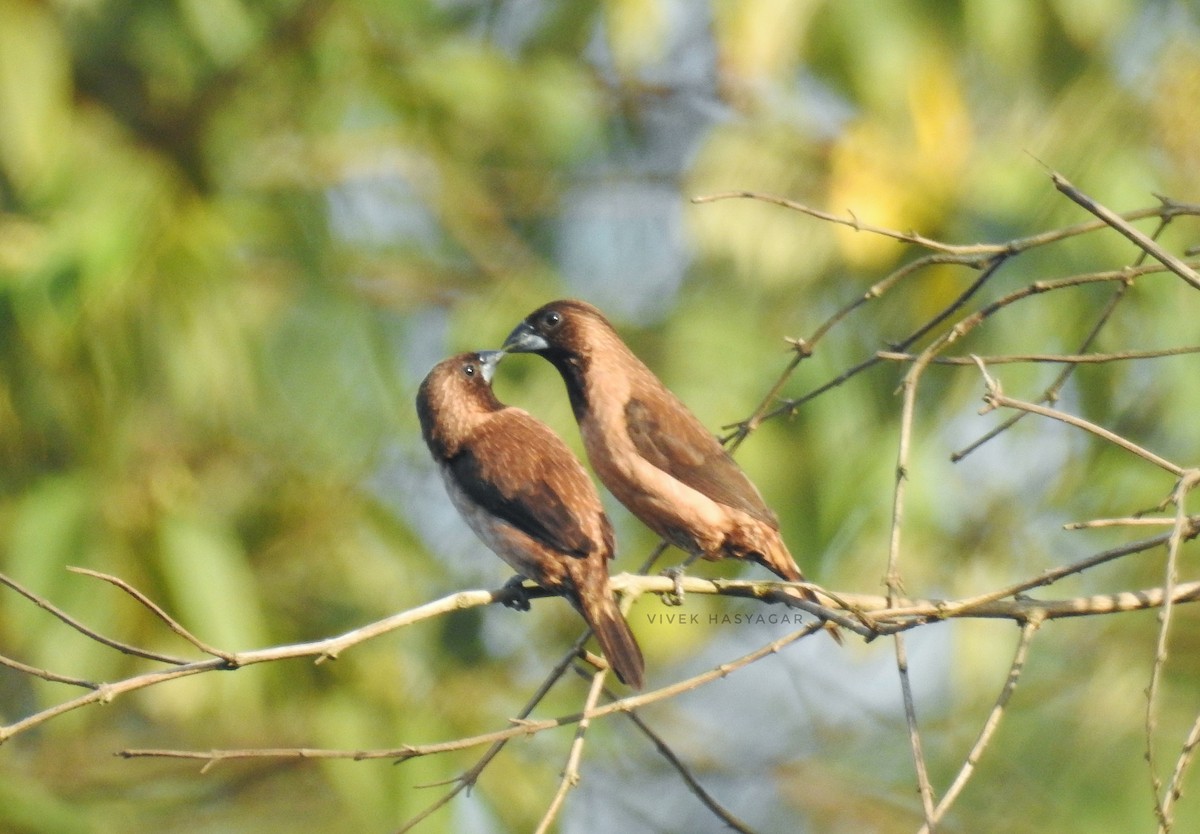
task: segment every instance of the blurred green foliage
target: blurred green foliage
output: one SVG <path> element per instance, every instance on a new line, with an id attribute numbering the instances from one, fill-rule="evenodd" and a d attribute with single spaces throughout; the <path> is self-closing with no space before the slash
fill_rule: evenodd
<path id="1" fill-rule="evenodd" d="M 605 306 L 637 352 L 714 428 L 747 416 L 787 362 L 782 336 L 800 337 L 914 253 L 899 244 L 753 202 L 688 205 L 689 196 L 731 189 L 770 191 L 873 223 L 957 242 L 999 241 L 1082 220 L 1082 212 L 1052 191 L 1038 159 L 1119 210 L 1200 194 L 1200 21 L 1187 2 L 769 0 L 552 2 L 329 0 L 0 0 L 0 569 L 85 622 L 124 641 L 179 654 L 187 649 L 126 597 L 63 569 L 72 564 L 117 574 L 143 590 L 210 643 L 237 650 L 330 635 L 463 587 L 499 584 L 505 573 L 452 519 L 425 460 L 411 406 L 416 383 L 435 360 L 459 348 L 494 347 L 525 312 L 555 295 L 582 294 Z M 451 778 L 475 760 L 471 753 L 404 763 L 240 763 L 201 776 L 189 767 L 111 759 L 121 747 L 384 747 L 470 735 L 503 726 L 580 626 L 564 606 L 542 603 L 528 616 L 475 612 L 359 646 L 333 665 L 282 664 L 190 679 L 65 716 L 0 748 L 0 829 L 17 832 L 391 830 L 435 798 L 412 786 Z M 920 402 L 903 565 L 911 593 L 975 594 L 1124 539 L 1119 533 L 1061 534 L 1060 522 L 1152 507 L 1170 490 L 1168 478 L 1091 439 L 1033 420 L 957 467 L 946 458 L 987 428 L 973 414 L 982 388 L 974 370 L 931 370 Z M 963 828 L 990 831 L 1137 829 L 1151 819 L 1140 712 L 1155 630 L 1149 614 L 1051 626 L 1041 639 L 1006 725 L 956 812 Z M 788 716 L 805 741 L 757 772 L 755 807 L 738 806 L 745 750 L 712 750 L 695 710 L 755 708 L 705 695 L 651 712 L 718 795 L 766 831 L 803 818 L 813 830 L 915 831 L 911 767 L 885 651 L 854 648 L 819 658 L 836 666 L 803 689 L 794 670 L 779 685 L 808 693 L 809 714 Z M 784 520 L 786 538 L 808 571 L 829 587 L 874 591 L 883 572 L 898 419 L 897 367 L 881 367 L 759 430 L 738 454 Z M 1180 463 L 1196 463 L 1200 378 L 1192 358 L 1080 369 L 1063 404 Z M 608 819 L 662 831 L 714 825 L 627 724 L 600 722 L 563 830 L 601 830 Z M 936 785 L 951 779 L 1008 667 L 1012 626 L 970 623 L 915 658 Z M 833 333 L 783 392 L 796 397 L 917 328 L 975 277 L 963 270 L 929 269 Z M 512 746 L 472 796 L 424 824 L 427 831 L 531 830 L 552 792 L 566 745 L 562 732 Z M 110 681 L 148 666 L 78 637 L 14 593 L 0 594 L 0 654 L 65 674 Z M 1086 288 L 1016 304 L 969 340 L 978 352 L 1074 352 L 1111 290 Z M 1194 290 L 1163 276 L 1139 282 L 1097 346 L 1111 351 L 1195 342 Z M 1129 263 L 1133 247 L 1103 232 L 1017 259 L 989 288 L 990 298 L 1037 280 Z M 1195 613 L 1178 610 L 1161 727 L 1168 762 L 1195 708 Z M 653 681 L 667 681 L 715 640 L 728 658 L 752 647 L 714 629 L 657 629 L 634 612 Z M 580 448 L 560 384 L 545 364 L 516 357 L 502 368 L 497 390 L 545 418 Z M 68 689 L 0 668 L 0 723 L 69 698 Z M 1061 594 L 1156 585 L 1162 561 L 1147 558 L 1063 583 Z M 622 569 L 632 569 L 655 541 L 618 509 Z M 997 372 L 1013 395 L 1036 398 L 1054 372 L 1008 365 Z M 1184 220 L 1163 238 L 1172 252 L 1196 241 Z M 858 720 L 828 716 L 828 700 L 860 705 Z M 545 714 L 578 708 L 572 683 Z M 1185 801 L 1179 830 L 1200 817 Z"/>

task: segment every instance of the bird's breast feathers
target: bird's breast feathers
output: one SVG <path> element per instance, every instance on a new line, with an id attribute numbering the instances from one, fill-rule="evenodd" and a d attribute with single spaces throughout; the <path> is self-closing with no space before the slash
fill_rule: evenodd
<path id="1" fill-rule="evenodd" d="M 441 464 L 439 468 L 448 494 L 453 504 L 468 525 L 485 545 L 504 560 L 518 574 L 532 579 L 552 589 L 561 583 L 561 577 L 552 576 L 557 564 L 555 559 L 546 557 L 546 548 L 538 541 L 478 502 L 467 490 L 448 464 Z"/>
<path id="2" fill-rule="evenodd" d="M 494 549 L 510 551 L 515 547 L 540 549 L 553 555 L 586 558 L 597 551 L 610 559 L 614 546 L 612 530 L 592 481 L 569 449 L 552 431 L 519 409 L 508 408 L 496 413 L 474 431 L 455 456 L 442 462 L 441 472 L 453 501 L 478 535 Z M 501 553 L 511 565 L 516 555 Z"/>
<path id="3" fill-rule="evenodd" d="M 610 429 L 593 416 L 580 422 L 581 432 L 588 455 L 597 475 L 618 500 L 625 505 L 660 535 L 688 550 L 695 550 L 694 540 L 705 532 L 724 529 L 728 523 L 727 509 L 655 465 L 638 452 L 622 420 Z"/>

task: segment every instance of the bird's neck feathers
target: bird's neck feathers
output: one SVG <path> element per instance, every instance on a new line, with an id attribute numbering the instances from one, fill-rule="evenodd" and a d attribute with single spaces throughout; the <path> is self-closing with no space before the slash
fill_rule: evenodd
<path id="1" fill-rule="evenodd" d="M 587 381 L 588 370 L 592 362 L 588 354 L 553 351 L 544 355 L 555 367 L 563 378 L 574 415 L 577 420 L 588 408 Z"/>
<path id="2" fill-rule="evenodd" d="M 428 392 L 418 400 L 418 414 L 424 439 L 435 457 L 445 460 L 452 458 L 470 441 L 475 432 L 495 414 L 508 408 L 497 399 L 489 386 L 481 385 L 440 396 L 443 392 L 439 390 L 430 397 Z"/>
<path id="3" fill-rule="evenodd" d="M 576 349 L 547 352 L 545 356 L 559 371 L 564 380 L 575 417 L 579 419 L 594 410 L 600 398 L 623 405 L 633 384 L 644 378 L 653 379 L 653 375 L 606 323 L 591 323 L 585 338 L 573 340 Z"/>

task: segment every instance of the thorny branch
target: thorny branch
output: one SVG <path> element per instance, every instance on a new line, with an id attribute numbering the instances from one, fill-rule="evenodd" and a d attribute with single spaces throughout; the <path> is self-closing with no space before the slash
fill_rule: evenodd
<path id="1" fill-rule="evenodd" d="M 1154 738 L 1157 721 L 1157 705 L 1160 686 L 1167 660 L 1167 645 L 1174 603 L 1171 597 L 1178 581 L 1177 573 L 1179 554 L 1188 524 L 1185 506 L 1188 495 L 1200 482 L 1200 469 L 1192 469 L 1181 473 L 1170 500 L 1175 507 L 1175 521 L 1168 540 L 1164 582 L 1164 604 L 1160 613 L 1160 625 L 1150 683 L 1147 691 L 1146 730 L 1146 756 L 1154 795 L 1155 809 L 1160 831 L 1166 834 L 1172 827 L 1174 802 L 1178 797 L 1182 775 L 1190 758 L 1190 749 L 1194 744 L 1189 737 L 1174 769 L 1166 796 L 1161 796 L 1162 786 L 1158 773 L 1154 744 Z"/>
<path id="2" fill-rule="evenodd" d="M 932 253 L 904 264 L 816 328 L 811 337 L 791 340 L 796 353 L 770 393 L 774 398 L 804 359 L 813 355 L 816 343 L 863 305 L 876 301 L 902 281 L 933 264 L 956 264 L 983 272 L 953 305 L 898 344 L 876 352 L 801 397 L 784 400 L 773 407 L 765 400 L 748 419 L 729 427 L 738 443 L 766 419 L 794 414 L 800 406 L 884 361 L 910 363 L 904 378 L 886 579 L 889 599 L 894 601 L 902 589 L 899 561 L 917 385 L 929 364 L 978 364 L 988 384 L 987 408 L 1013 408 L 1017 413 L 950 458 L 955 463 L 1031 414 L 1060 420 L 1157 465 L 1179 478 L 1173 498 L 1177 511 L 1175 521 L 1139 519 L 1135 523 L 1167 523 L 1173 528 L 1164 541 L 1168 548 L 1168 565 L 1161 596 L 1165 600 L 1148 698 L 1146 727 L 1147 749 L 1160 832 L 1166 834 L 1172 826 L 1171 808 L 1177 798 L 1181 778 L 1200 743 L 1200 716 L 1196 719 L 1180 754 L 1164 797 L 1153 755 L 1157 686 L 1165 663 L 1171 609 L 1175 603 L 1177 554 L 1181 541 L 1196 535 L 1195 523 L 1182 510 L 1184 494 L 1194 486 L 1195 470 L 1166 459 L 1108 429 L 1051 408 L 1072 373 L 1079 365 L 1196 353 L 1194 346 L 1103 354 L 1087 353 L 1137 278 L 1171 272 L 1195 288 L 1200 288 L 1196 265 L 1171 254 L 1157 243 L 1160 234 L 1176 217 L 1200 214 L 1200 208 L 1159 197 L 1161 206 L 1123 214 L 1111 211 L 1075 187 L 1057 172 L 1049 172 L 1055 188 L 1098 218 L 1090 222 L 1000 244 L 953 245 L 935 241 L 915 232 L 900 232 L 863 223 L 855 216 L 839 217 L 775 195 L 741 191 L 700 197 L 698 203 L 741 197 L 775 204 L 819 219 L 920 247 Z M 995 314 L 1031 297 L 1100 282 L 1115 282 L 1116 288 L 1075 355 L 1026 354 L 1002 357 L 942 357 L 943 352 Z M 1116 272 L 1087 274 L 1054 281 L 1038 281 L 980 307 L 948 328 L 936 329 L 990 278 L 1005 261 L 1021 252 L 1105 228 L 1115 229 L 1139 248 L 1133 264 Z M 950 791 L 934 806 L 925 764 L 901 634 L 896 636 L 896 658 L 925 823 L 921 832 L 932 832 L 972 772 L 979 750 L 973 750 Z M 1006 398 L 988 374 L 985 365 L 1012 362 L 1058 362 L 1065 366 L 1035 404 Z M 1018 654 L 1021 664 L 1036 622 L 1037 618 L 1028 619 Z M 1132 220 L 1158 219 L 1154 233 L 1148 236 L 1132 226 Z M 908 353 L 908 347 L 927 334 L 935 334 L 931 343 L 918 354 Z M 1067 526 L 1071 529 L 1127 524 L 1118 519 Z M 1009 596 L 1006 589 L 980 596 L 984 604 Z M 1186 254 L 1194 257 L 1198 248 L 1193 247 Z M 1159 262 L 1147 266 L 1147 257 Z"/>
<path id="3" fill-rule="evenodd" d="M 177 750 L 124 750 L 118 754 L 125 758 L 172 758 L 204 760 L 208 762 L 250 758 L 347 758 L 356 760 L 381 759 L 400 761 L 474 747 L 523 736 L 528 736 L 589 720 L 628 711 L 669 699 L 724 678 L 820 630 L 820 623 L 814 623 L 786 635 L 741 657 L 708 671 L 657 689 L 579 712 L 548 719 L 516 721 L 513 726 L 506 729 L 450 741 L 377 750 L 362 750 L 352 751 L 311 749 L 181 751 Z"/>
<path id="4" fill-rule="evenodd" d="M 1059 599 L 1037 600 L 1024 595 L 1025 591 L 1050 585 L 1062 578 L 1107 561 L 1167 545 L 1176 532 L 1172 531 L 1065 565 L 1004 589 L 1003 597 L 987 594 L 956 600 L 920 599 L 845 592 L 829 593 L 811 584 L 823 603 L 817 609 L 832 618 L 844 609 L 855 615 L 845 620 L 874 634 L 888 634 L 911 629 L 930 622 L 959 618 L 1008 619 L 1021 623 L 1071 617 L 1100 616 L 1162 607 L 1168 599 L 1161 588 Z M 114 699 L 126 693 L 187 676 L 223 670 L 238 670 L 261 663 L 306 658 L 318 663 L 355 646 L 407 626 L 457 610 L 493 604 L 507 598 L 513 589 L 503 586 L 493 591 L 479 590 L 460 592 L 324 640 L 223 654 L 229 656 L 188 661 L 167 669 L 144 673 L 115 683 L 91 684 L 96 690 L 0 728 L 0 741 L 7 740 L 65 712 Z M 801 603 L 780 590 L 801 584 L 774 581 L 722 580 L 686 576 L 679 579 L 686 594 L 724 596 L 801 607 Z M 676 590 L 676 578 L 623 573 L 612 576 L 611 585 L 621 595 L 670 595 Z M 1200 582 L 1177 583 L 1169 601 L 1176 604 L 1200 600 Z M 1200 535 L 1200 515 L 1187 517 L 1179 537 L 1184 540 Z M 528 586 L 532 599 L 545 596 Z M 626 700 L 628 707 L 642 702 Z M 733 670 L 726 667 L 717 677 Z M 311 757 L 311 750 L 300 757 Z"/>
<path id="5" fill-rule="evenodd" d="M 1200 275 L 1186 263 L 1160 247 L 1153 238 L 1147 236 L 1128 223 L 1126 219 L 1097 202 L 1079 190 L 1058 172 L 1051 172 L 1052 181 L 1058 190 L 1102 220 L 1104 224 L 1116 230 L 1133 242 L 1141 250 L 1161 263 L 1193 287 L 1200 290 Z"/>
<path id="6" fill-rule="evenodd" d="M 999 725 L 1012 694 L 1018 683 L 1024 667 L 1033 638 L 1041 624 L 1041 619 L 1031 618 L 1023 626 L 1015 654 L 1004 685 L 976 740 L 954 780 L 934 809 L 927 816 L 926 823 L 917 834 L 928 834 L 943 817 L 958 797 L 973 773 L 983 753 Z"/>
<path id="7" fill-rule="evenodd" d="M 735 448 L 767 420 L 793 414 L 807 402 L 884 363 L 905 364 L 884 595 L 830 592 L 812 584 L 820 603 L 799 602 L 782 591 L 787 582 L 681 579 L 686 594 L 716 595 L 795 606 L 830 619 L 866 639 L 893 638 L 923 818 L 922 834 L 935 831 L 967 785 L 1003 718 L 1041 624 L 1057 618 L 1105 616 L 1128 611 L 1159 609 L 1160 627 L 1147 696 L 1145 730 L 1155 813 L 1161 834 L 1170 832 L 1183 778 L 1200 744 L 1200 716 L 1193 723 L 1164 787 L 1154 750 L 1161 679 L 1168 663 L 1168 640 L 1174 607 L 1200 601 L 1200 581 L 1180 581 L 1177 575 L 1182 544 L 1200 534 L 1200 516 L 1185 511 L 1186 498 L 1200 481 L 1200 471 L 1153 452 L 1110 429 L 1053 407 L 1072 370 L 1080 366 L 1191 355 L 1200 352 L 1197 344 L 1093 353 L 1097 338 L 1136 282 L 1159 281 L 1170 274 L 1199 289 L 1198 264 L 1173 255 L 1158 243 L 1159 234 L 1178 217 L 1200 216 L 1200 206 L 1160 198 L 1160 205 L 1121 214 L 1109 210 L 1053 172 L 1053 186 L 1097 219 L 1001 243 L 952 244 L 831 214 L 774 195 L 734 192 L 694 198 L 699 203 L 738 198 L 762 201 L 927 251 L 894 270 L 818 325 L 807 338 L 791 339 L 791 357 L 750 415 L 731 426 L 726 440 Z M 922 376 L 930 365 L 977 368 L 985 379 L 987 408 L 1013 409 L 1015 415 L 951 458 L 959 460 L 1027 415 L 1057 420 L 1163 469 L 1176 478 L 1171 515 L 1084 521 L 1067 528 L 1162 526 L 1168 532 L 1113 547 L 999 588 L 956 599 L 907 598 L 900 564 L 904 549 L 905 509 Z M 712 814 L 736 830 L 750 830 L 712 798 L 635 710 L 704 686 L 761 661 L 815 632 L 815 625 L 794 632 L 707 671 L 637 695 L 618 698 L 603 689 L 604 669 L 591 672 L 588 696 L 579 712 L 546 719 L 530 718 L 544 697 L 585 652 L 586 633 L 561 659 L 508 728 L 471 737 L 377 750 L 334 750 L 303 748 L 240 750 L 124 750 L 120 756 L 192 759 L 212 764 L 241 758 L 336 758 L 401 760 L 487 745 L 486 752 L 443 796 L 401 828 L 405 832 L 474 784 L 508 740 L 577 724 L 559 786 L 541 825 L 551 825 L 580 774 L 586 724 L 614 714 L 625 715 L 650 740 Z M 0 728 L 0 743 L 66 713 L 182 677 L 301 658 L 320 663 L 366 641 L 449 612 L 508 600 L 514 589 L 464 591 L 324 640 L 235 653 L 205 643 L 140 591 L 117 577 L 79 570 L 121 589 L 202 656 L 194 660 L 153 652 L 102 635 L 2 574 L 0 583 L 96 643 L 161 666 L 113 683 L 90 681 L 0 656 L 0 664 L 23 674 L 87 691 Z M 1023 626 L 1007 677 L 953 781 L 939 798 L 928 775 L 903 633 L 931 622 L 963 618 L 1000 618 Z M 951 302 L 898 342 L 887 344 L 797 398 L 780 398 L 788 383 L 828 335 L 868 304 L 878 304 L 895 288 L 937 265 L 957 265 L 976 273 Z M 1073 354 L 946 355 L 947 350 L 994 316 L 1037 297 L 1098 284 L 1112 284 L 1114 291 Z M 1137 246 L 1138 257 L 1125 268 L 1038 281 L 983 302 L 977 302 L 1005 265 L 1021 254 L 1105 229 L 1114 229 Z M 1162 586 L 1058 599 L 1035 599 L 1027 593 L 1104 563 L 1162 548 L 1166 554 Z M 1016 363 L 1055 363 L 1065 366 L 1035 403 L 1007 397 L 988 367 Z M 642 595 L 673 595 L 677 579 L 646 575 L 661 547 L 636 574 L 616 574 L 611 582 L 626 606 Z M 1157 220 L 1153 234 L 1142 234 L 1132 223 Z M 530 599 L 545 596 L 538 588 L 526 587 Z"/>
<path id="8" fill-rule="evenodd" d="M 591 681 L 584 705 L 584 716 L 578 722 L 575 736 L 571 745 L 566 765 L 561 776 L 559 787 L 534 834 L 545 834 L 550 828 L 562 807 L 568 792 L 578 784 L 580 777 L 580 763 L 587 730 L 590 725 L 590 717 L 586 714 L 595 708 L 603 691 L 607 669 L 596 669 L 591 676 Z"/>
<path id="9" fill-rule="evenodd" d="M 999 383 L 989 375 L 982 359 L 974 357 L 985 379 L 988 391 L 985 397 L 985 412 L 994 408 L 1010 408 L 1056 420 L 1092 433 L 1108 442 L 1150 462 L 1177 476 L 1181 476 L 1185 473 L 1183 468 L 1105 428 L 1079 417 L 1032 403 L 1025 402 L 1005 396 Z"/>
<path id="10" fill-rule="evenodd" d="M 658 751 L 677 772 L 690 791 L 728 828 L 741 834 L 753 834 L 748 826 L 719 803 L 701 784 L 660 735 L 655 732 L 634 710 L 624 714 L 655 747 Z M 609 702 L 617 700 L 618 696 L 606 688 L 603 695 Z M 583 674 L 577 667 L 576 671 Z"/>
<path id="11" fill-rule="evenodd" d="M 395 834 L 403 834 L 446 805 L 461 792 L 470 790 L 476 783 L 488 765 L 506 746 L 508 739 L 502 739 L 493 743 L 479 760 L 467 771 L 450 781 L 454 786 L 442 796 L 405 823 Z M 548 673 L 542 683 L 516 716 L 516 720 L 520 721 L 528 718 L 572 664 L 582 650 L 590 635 L 590 631 L 585 631 L 575 642 L 571 648 Z M 427 785 L 423 787 L 434 787 L 437 785 Z"/>

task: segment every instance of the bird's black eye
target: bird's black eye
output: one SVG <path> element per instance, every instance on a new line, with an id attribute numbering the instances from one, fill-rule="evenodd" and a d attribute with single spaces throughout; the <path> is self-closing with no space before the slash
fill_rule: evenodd
<path id="1" fill-rule="evenodd" d="M 542 317 L 542 322 L 545 327 L 552 329 L 558 326 L 562 320 L 562 314 L 554 310 L 549 310 Z"/>
<path id="2" fill-rule="evenodd" d="M 476 372 L 476 366 L 472 363 L 465 363 L 462 368 L 464 374 L 468 377 L 473 377 Z"/>

